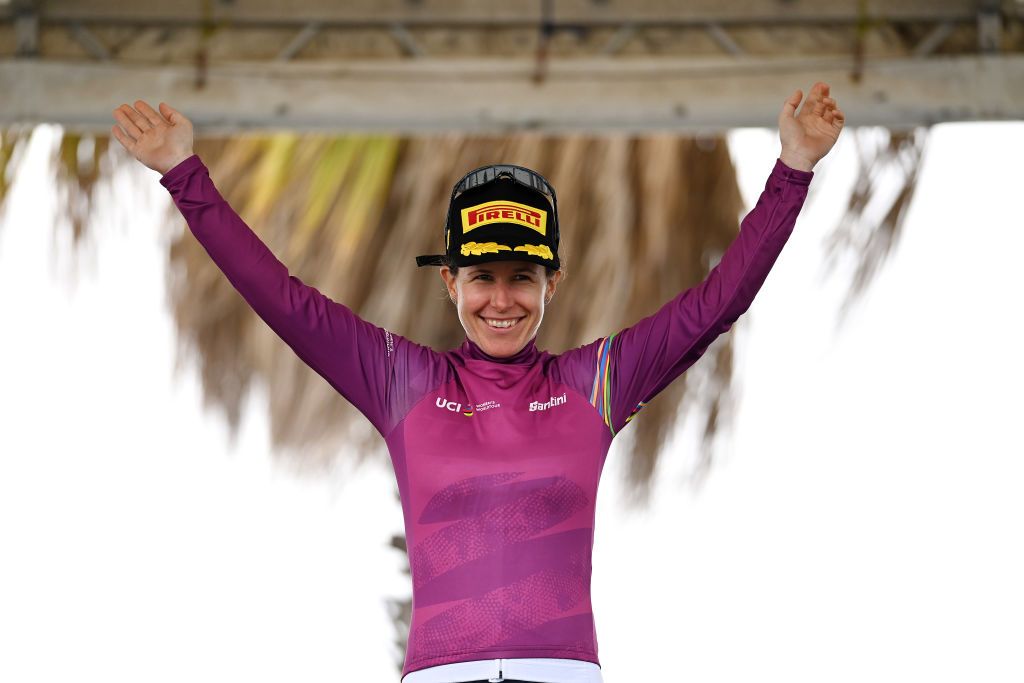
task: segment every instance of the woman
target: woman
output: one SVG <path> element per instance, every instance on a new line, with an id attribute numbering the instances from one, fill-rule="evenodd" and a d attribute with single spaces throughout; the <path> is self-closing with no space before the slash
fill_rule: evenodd
<path id="1" fill-rule="evenodd" d="M 157 171 L 192 232 L 251 307 L 311 367 L 366 416 L 387 441 L 401 495 L 413 582 L 413 611 L 402 683 L 492 681 L 601 682 L 590 594 L 591 556 L 597 486 L 611 440 L 651 398 L 689 367 L 748 308 L 790 234 L 804 202 L 813 167 L 834 145 L 845 121 L 825 83 L 818 82 L 797 114 L 803 95 L 798 89 L 784 104 L 778 119 L 782 149 L 755 208 L 742 221 L 740 234 L 702 284 L 678 295 L 653 315 L 620 332 L 555 356 L 535 348 L 535 336 L 560 280 L 557 198 L 545 179 L 529 169 L 503 164 L 469 172 L 453 189 L 445 229 L 445 255 L 417 257 L 417 265 L 437 265 L 467 335 L 461 347 L 441 354 L 369 323 L 292 276 L 219 195 L 204 164 L 192 152 L 192 124 L 180 113 L 161 102 L 158 112 L 142 101 L 115 108 L 113 134 L 140 162 Z"/>

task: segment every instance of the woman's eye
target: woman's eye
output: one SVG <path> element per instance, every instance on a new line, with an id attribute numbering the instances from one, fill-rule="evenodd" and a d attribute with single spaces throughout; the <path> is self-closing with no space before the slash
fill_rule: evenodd
<path id="1" fill-rule="evenodd" d="M 481 273 L 473 276 L 470 280 L 491 280 L 493 279 L 491 275 L 486 273 Z M 518 280 L 529 282 L 533 281 L 531 276 L 527 274 L 516 274 L 513 279 Z"/>

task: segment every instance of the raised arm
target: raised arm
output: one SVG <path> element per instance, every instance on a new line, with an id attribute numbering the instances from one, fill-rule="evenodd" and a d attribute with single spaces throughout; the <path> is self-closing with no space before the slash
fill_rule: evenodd
<path id="1" fill-rule="evenodd" d="M 806 197 L 814 164 L 832 148 L 843 126 L 843 115 L 829 96 L 827 83 L 815 83 L 799 114 L 795 113 L 803 94 L 798 89 L 785 102 L 778 121 L 783 149 L 754 208 L 743 218 L 739 235 L 702 283 L 681 293 L 651 316 L 593 345 L 594 378 L 591 384 L 590 400 L 615 435 L 643 406 L 704 354 L 710 344 L 748 309 L 789 237 Z"/>
<path id="2" fill-rule="evenodd" d="M 258 315 L 311 367 L 357 408 L 385 435 L 394 424 L 397 410 L 407 403 L 407 373 L 430 362 L 428 349 L 413 344 L 356 316 L 348 307 L 334 301 L 292 275 L 220 195 L 200 158 L 191 152 L 191 125 L 180 113 L 161 104 L 163 116 L 140 101 L 130 113 L 119 107 L 118 120 L 126 119 L 133 124 L 120 133 L 115 126 L 115 135 L 141 162 L 163 174 L 160 180 L 185 218 L 189 228 L 227 278 Z"/>

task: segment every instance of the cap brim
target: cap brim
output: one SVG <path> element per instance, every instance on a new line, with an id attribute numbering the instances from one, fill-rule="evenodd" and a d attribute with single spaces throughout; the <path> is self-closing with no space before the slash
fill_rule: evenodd
<path id="1" fill-rule="evenodd" d="M 478 255 L 456 255 L 452 257 L 452 265 L 460 267 L 466 267 L 483 263 L 503 261 L 525 261 L 560 270 L 559 259 L 549 260 L 539 256 L 520 251 L 501 251 L 496 253 L 486 253 Z"/>
<path id="2" fill-rule="evenodd" d="M 415 257 L 417 267 L 428 266 L 441 266 L 446 265 L 447 261 L 446 255 L 423 255 Z"/>

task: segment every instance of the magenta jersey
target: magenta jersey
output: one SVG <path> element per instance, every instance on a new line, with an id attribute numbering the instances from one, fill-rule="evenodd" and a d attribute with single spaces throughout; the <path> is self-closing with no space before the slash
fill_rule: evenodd
<path id="1" fill-rule="evenodd" d="M 643 406 L 698 359 L 748 309 L 792 231 L 814 172 L 794 170 L 777 160 L 756 205 L 743 220 L 738 237 L 702 283 L 677 295 L 656 313 L 619 332 L 557 355 L 537 349 L 533 340 L 512 358 L 491 358 L 469 339 L 458 348 L 441 353 L 374 325 L 292 276 L 219 194 L 199 156 L 192 155 L 160 178 L 195 236 L 248 304 L 305 362 L 366 416 L 386 440 L 401 496 L 413 588 L 413 612 L 403 673 L 461 661 L 500 658 L 565 658 L 600 663 L 590 590 L 596 495 L 607 452 L 613 438 Z"/>

